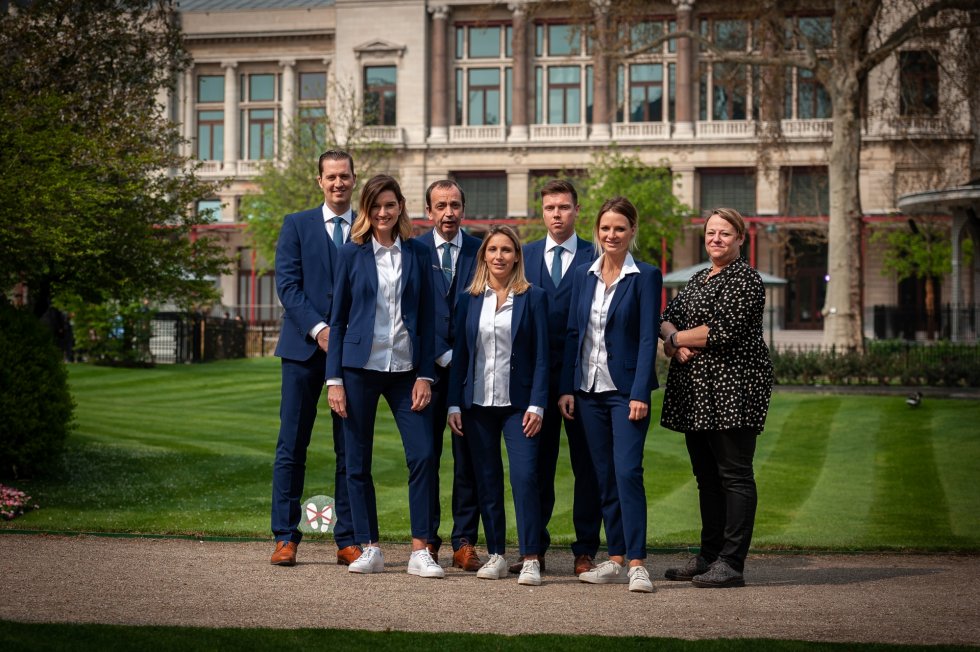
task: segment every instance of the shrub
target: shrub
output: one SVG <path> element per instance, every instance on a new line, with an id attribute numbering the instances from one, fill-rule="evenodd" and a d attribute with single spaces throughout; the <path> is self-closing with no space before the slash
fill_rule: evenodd
<path id="1" fill-rule="evenodd" d="M 50 332 L 29 312 L 17 309 L 0 298 L 0 477 L 15 477 L 46 470 L 58 463 L 64 442 L 71 429 L 74 403 L 69 392 L 66 369 L 62 361 L 62 352 L 56 347 Z"/>

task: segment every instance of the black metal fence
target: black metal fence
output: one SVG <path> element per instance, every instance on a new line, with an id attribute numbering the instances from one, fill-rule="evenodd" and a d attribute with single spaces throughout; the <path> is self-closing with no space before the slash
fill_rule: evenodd
<path id="1" fill-rule="evenodd" d="M 954 339 L 961 342 L 976 342 L 980 323 L 980 304 L 944 304 L 933 316 L 933 333 L 929 332 L 929 317 L 924 310 L 885 305 L 877 305 L 873 307 L 874 334 L 876 339 L 902 339 L 909 340 L 940 339 Z"/>
<path id="2" fill-rule="evenodd" d="M 151 321 L 151 333 L 148 343 L 151 360 L 155 363 L 186 363 L 238 358 L 246 357 L 249 328 L 243 321 L 183 313 L 158 313 Z"/>

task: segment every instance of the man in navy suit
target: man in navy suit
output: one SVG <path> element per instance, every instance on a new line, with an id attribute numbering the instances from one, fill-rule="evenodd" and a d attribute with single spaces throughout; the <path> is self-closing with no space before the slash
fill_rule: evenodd
<path id="1" fill-rule="evenodd" d="M 340 246 L 348 239 L 353 218 L 351 199 L 356 179 L 352 157 L 345 151 L 330 150 L 320 155 L 316 180 L 324 194 L 324 204 L 315 208 L 286 216 L 278 239 L 275 264 L 277 292 L 285 313 L 275 354 L 281 358 L 282 375 L 280 417 L 281 422 L 274 464 L 271 524 L 277 545 L 270 561 L 273 565 L 293 566 L 296 561 L 296 551 L 302 535 L 299 529 L 307 452 L 317 411 L 317 404 L 323 387 L 334 281 Z M 338 563 L 346 565 L 360 556 L 360 550 L 355 544 L 347 487 L 344 439 L 341 418 L 333 413 L 333 442 L 336 460 L 334 493 L 336 519 L 334 529 Z"/>
<path id="2" fill-rule="evenodd" d="M 548 234 L 545 238 L 525 245 L 524 250 L 527 279 L 533 284 L 545 290 L 548 298 L 549 346 L 549 395 L 539 439 L 538 478 L 541 502 L 541 566 L 544 571 L 544 554 L 551 542 L 547 528 L 555 505 L 555 481 L 562 417 L 558 407 L 559 385 L 571 297 L 572 271 L 578 266 L 591 263 L 595 256 L 593 244 L 575 235 L 575 223 L 579 210 L 576 188 L 567 180 L 552 180 L 541 189 L 543 218 Z M 594 559 L 598 550 L 601 521 L 601 507 L 597 480 L 580 420 L 564 420 L 565 429 L 574 479 L 573 508 L 573 522 L 576 537 L 571 549 L 575 555 L 574 572 L 578 575 L 594 567 Z M 519 573 L 523 565 L 519 562 L 510 566 L 510 572 Z"/>
<path id="3" fill-rule="evenodd" d="M 432 387 L 433 435 L 437 460 L 441 459 L 448 406 L 447 402 L 450 367 L 452 362 L 455 309 L 460 297 L 466 293 L 474 274 L 476 257 L 481 241 L 462 232 L 459 228 L 465 213 L 465 194 L 455 181 L 446 179 L 433 182 L 425 192 L 425 212 L 434 227 L 417 239 L 429 248 L 433 291 L 435 295 L 436 381 Z M 480 517 L 473 461 L 469 449 L 460 438 L 450 435 L 454 465 L 452 499 L 453 528 L 451 534 L 453 552 L 453 566 L 469 571 L 478 571 L 482 564 L 473 545 L 477 540 Z M 442 541 L 438 534 L 440 515 L 438 480 L 437 474 L 433 510 L 434 529 L 432 539 L 428 542 L 431 553 L 435 559 Z"/>

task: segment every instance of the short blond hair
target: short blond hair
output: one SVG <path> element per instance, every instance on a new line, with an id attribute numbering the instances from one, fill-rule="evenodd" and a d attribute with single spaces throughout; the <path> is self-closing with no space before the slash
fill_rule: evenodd
<path id="1" fill-rule="evenodd" d="M 735 208 L 721 208 L 712 209 L 705 220 L 703 228 L 703 235 L 706 233 L 707 221 L 712 217 L 716 215 L 726 221 L 734 228 L 739 239 L 744 239 L 746 232 L 746 228 L 744 220 L 740 213 Z"/>

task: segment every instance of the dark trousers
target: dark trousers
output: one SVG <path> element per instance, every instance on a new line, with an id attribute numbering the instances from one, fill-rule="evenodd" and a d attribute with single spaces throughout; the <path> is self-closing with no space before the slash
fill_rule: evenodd
<path id="1" fill-rule="evenodd" d="M 550 394 L 539 435 L 538 476 L 542 530 L 541 535 L 541 554 L 545 553 L 550 545 L 550 534 L 547 527 L 553 514 L 556 497 L 555 481 L 560 445 L 562 423 L 564 425 L 573 476 L 573 503 L 572 518 L 575 534 L 571 549 L 575 556 L 586 554 L 595 558 L 599 547 L 602 513 L 595 471 L 580 419 L 563 420 L 557 405 L 559 396 L 556 390 Z"/>
<path id="2" fill-rule="evenodd" d="M 487 547 L 489 554 L 505 554 L 506 522 L 504 504 L 504 478 L 500 443 L 502 432 L 508 455 L 511 485 L 515 507 L 520 555 L 538 554 L 540 550 L 540 535 L 541 527 L 537 475 L 538 437 L 525 437 L 522 423 L 525 410 L 508 407 L 486 407 L 475 405 L 462 411 L 463 437 L 473 459 L 480 461 L 476 468 L 479 505 L 483 521 Z"/>
<path id="3" fill-rule="evenodd" d="M 432 387 L 432 397 L 431 402 L 433 439 L 437 464 L 435 479 L 433 510 L 433 534 L 428 542 L 437 548 L 443 543 L 438 534 L 441 518 L 438 465 L 442 455 L 445 435 L 450 437 L 453 460 L 453 479 L 451 504 L 453 521 L 451 540 L 454 552 L 460 548 L 464 540 L 471 544 L 475 544 L 477 540 L 480 515 L 474 466 L 471 454 L 463 438 L 457 437 L 450 432 L 446 435 L 450 369 L 437 366 L 437 381 Z"/>
<path id="4" fill-rule="evenodd" d="M 576 414 L 582 422 L 594 464 L 601 497 L 602 511 L 609 555 L 624 555 L 631 559 L 646 559 L 647 507 L 643 475 L 643 453 L 651 415 L 633 422 L 629 418 L 629 397 L 614 391 L 597 393 L 577 391 L 576 396 Z"/>
<path id="5" fill-rule="evenodd" d="M 280 415 L 281 422 L 274 461 L 271 524 L 276 541 L 292 541 L 298 543 L 303 536 L 298 527 L 301 516 L 301 503 L 304 484 L 307 453 L 317 412 L 317 404 L 323 388 L 326 355 L 320 349 L 307 361 L 281 360 L 282 375 Z M 347 488 L 345 446 L 342 420 L 332 412 L 332 434 L 335 457 L 334 494 L 336 519 L 334 529 L 334 538 L 339 548 L 354 544 L 353 527 Z"/>
<path id="6" fill-rule="evenodd" d="M 698 488 L 702 524 L 701 539 L 701 556 L 710 563 L 720 558 L 737 571 L 742 572 L 751 541 L 757 502 L 757 495 L 753 469 L 753 460 L 757 438 L 756 431 L 736 430 L 688 432 L 685 438 Z"/>
<path id="7" fill-rule="evenodd" d="M 371 471 L 372 465 L 375 421 L 379 400 L 383 396 L 388 404 L 400 433 L 405 453 L 408 470 L 408 491 L 411 533 L 413 538 L 428 540 L 433 532 L 431 515 L 433 479 L 436 470 L 435 454 L 431 435 L 431 412 L 428 407 L 419 412 L 411 411 L 412 391 L 417 377 L 414 371 L 404 372 L 383 372 L 345 367 L 344 374 L 348 417 L 343 419 L 347 459 L 347 480 L 355 538 L 358 543 L 377 542 L 379 537 L 375 488 Z"/>

